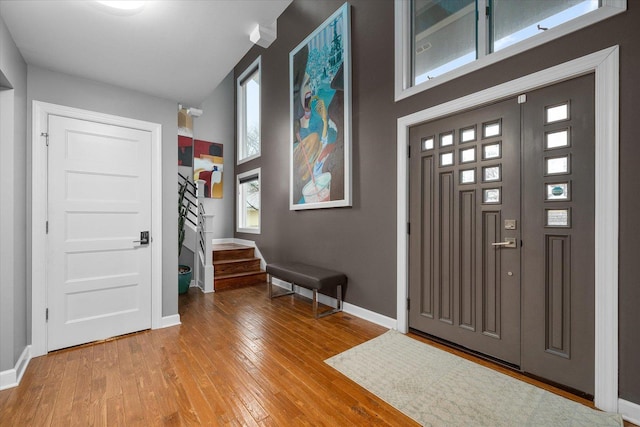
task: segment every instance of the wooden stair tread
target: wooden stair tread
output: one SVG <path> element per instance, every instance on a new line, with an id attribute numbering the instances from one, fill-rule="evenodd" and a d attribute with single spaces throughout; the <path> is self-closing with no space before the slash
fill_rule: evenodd
<path id="1" fill-rule="evenodd" d="M 234 243 L 220 243 L 218 244 L 214 244 L 212 245 L 212 249 L 214 252 L 217 251 L 236 250 L 243 249 L 253 249 L 253 247 Z"/>
<path id="2" fill-rule="evenodd" d="M 247 258 L 233 259 L 229 259 L 217 260 L 212 263 L 215 265 L 227 264 L 236 263 L 249 262 L 259 260 L 259 258 Z"/>
<path id="3" fill-rule="evenodd" d="M 237 273 L 227 274 L 215 275 L 214 280 L 224 279 L 228 279 L 240 277 L 245 277 L 254 275 L 258 275 L 265 274 L 266 276 L 266 271 L 262 270 L 257 270 L 253 271 Z"/>
<path id="4" fill-rule="evenodd" d="M 254 258 L 255 256 L 254 247 L 249 247 L 237 245 L 232 246 L 227 249 L 221 250 L 213 250 L 212 256 L 214 263 L 224 260 L 234 260 L 241 259 Z"/>

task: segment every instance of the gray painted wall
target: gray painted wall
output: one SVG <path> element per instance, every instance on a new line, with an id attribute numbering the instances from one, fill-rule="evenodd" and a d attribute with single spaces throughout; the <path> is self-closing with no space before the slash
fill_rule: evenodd
<path id="1" fill-rule="evenodd" d="M 640 366 L 637 362 L 640 351 L 640 310 L 636 309 L 640 301 L 640 266 L 637 247 L 640 236 L 638 186 L 640 182 L 640 146 L 636 138 L 637 115 L 640 110 L 640 84 L 637 79 L 640 68 L 640 2 L 629 0 L 628 12 L 399 102 L 394 102 L 394 9 L 393 2 L 386 0 L 352 0 L 353 102 L 353 207 L 327 210 L 288 211 L 289 111 L 289 86 L 288 53 L 342 4 L 343 0 L 321 1 L 295 0 L 278 20 L 278 38 L 267 50 L 255 46 L 236 66 L 234 75 L 239 76 L 258 55 L 262 55 L 262 157 L 236 167 L 237 173 L 262 166 L 262 235 L 251 235 L 236 233 L 237 237 L 255 240 L 268 261 L 294 259 L 344 271 L 350 277 L 345 301 L 390 317 L 396 318 L 396 217 L 396 119 L 401 117 L 615 45 L 620 45 L 621 59 L 620 86 L 620 281 L 620 397 L 640 404 Z"/>
<path id="2" fill-rule="evenodd" d="M 177 211 L 176 207 L 177 199 L 177 101 L 172 101 L 93 81 L 51 71 L 33 66 L 28 66 L 28 98 L 29 106 L 34 100 L 157 123 L 162 125 L 163 210 L 162 215 L 163 220 L 162 273 L 163 284 L 162 311 L 163 317 L 178 314 L 177 285 Z M 29 142 L 31 137 L 31 108 L 29 108 Z M 30 160 L 26 164 L 28 170 Z"/>
<path id="3" fill-rule="evenodd" d="M 27 297 L 27 261 L 26 242 L 27 238 L 26 219 L 26 177 L 28 168 L 25 161 L 27 153 L 26 135 L 27 119 L 26 103 L 27 93 L 27 65 L 18 50 L 4 22 L 0 16 L 0 71 L 12 89 L 0 90 L 0 194 L 1 198 L 0 215 L 0 371 L 14 368 L 17 361 L 27 344 L 27 313 L 25 309 Z"/>
<path id="4" fill-rule="evenodd" d="M 204 101 L 201 107 L 203 111 L 202 116 L 194 119 L 194 135 L 196 139 L 223 144 L 223 155 L 224 159 L 223 168 L 223 199 L 212 199 L 208 198 L 202 200 L 206 212 L 215 214 L 212 238 L 228 238 L 233 236 L 234 226 L 234 173 L 235 155 L 234 132 L 234 82 L 232 71 Z"/>

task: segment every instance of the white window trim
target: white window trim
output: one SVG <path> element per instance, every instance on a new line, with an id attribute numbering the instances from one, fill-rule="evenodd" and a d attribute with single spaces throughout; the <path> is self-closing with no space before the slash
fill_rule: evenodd
<path id="1" fill-rule="evenodd" d="M 478 25 L 478 59 L 449 72 L 412 87 L 411 70 L 411 20 L 410 1 L 404 0 L 395 0 L 395 101 L 398 101 L 493 64 L 520 53 L 576 31 L 623 12 L 627 10 L 627 0 L 602 0 L 602 6 L 597 9 L 577 18 L 517 43 L 495 53 L 485 54 L 488 41 L 488 32 L 486 26 Z M 478 0 L 478 10 L 484 10 L 488 0 Z"/>
<path id="2" fill-rule="evenodd" d="M 258 183 L 260 191 L 260 196 L 261 204 L 262 206 L 262 199 L 261 172 L 261 168 L 258 168 L 236 175 L 236 193 L 237 197 L 236 206 L 236 232 L 240 233 L 261 234 L 261 226 L 262 222 L 261 218 L 262 208 L 260 208 L 258 215 L 258 227 L 254 228 L 240 227 L 241 222 L 241 218 L 240 216 L 242 211 L 240 205 L 241 201 L 239 197 L 240 183 L 242 179 L 252 176 L 257 175 Z"/>
<path id="3" fill-rule="evenodd" d="M 596 407 L 605 411 L 618 412 L 618 247 L 619 227 L 619 46 L 614 46 L 503 84 L 399 118 L 397 125 L 397 330 L 406 334 L 409 326 L 406 301 L 408 296 L 408 238 L 405 225 L 408 220 L 408 164 L 407 151 L 409 130 L 412 126 L 502 99 L 583 75 L 591 72 L 595 72 L 595 178 L 595 311 L 595 357 L 594 376 L 595 384 L 594 403 Z"/>
<path id="4" fill-rule="evenodd" d="M 260 119 L 260 128 L 262 127 L 262 95 L 261 72 L 261 58 L 260 56 L 237 78 L 236 83 L 237 109 L 237 142 L 236 146 L 237 158 L 237 165 L 241 164 L 260 157 L 261 153 L 261 142 L 257 153 L 248 157 L 240 158 L 240 154 L 244 151 L 241 148 L 241 144 L 244 144 L 246 134 L 245 117 L 244 92 L 242 84 L 250 75 L 257 71 L 260 77 L 260 87 L 259 85 L 260 101 L 259 111 Z M 259 132 L 261 135 L 261 128 Z"/>

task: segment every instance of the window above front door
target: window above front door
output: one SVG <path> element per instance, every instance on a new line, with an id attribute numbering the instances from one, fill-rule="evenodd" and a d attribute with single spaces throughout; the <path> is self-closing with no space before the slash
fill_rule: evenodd
<path id="1" fill-rule="evenodd" d="M 396 0 L 395 10 L 396 58 L 395 97 L 397 101 L 565 35 L 625 11 L 627 0 L 432 0 Z"/>

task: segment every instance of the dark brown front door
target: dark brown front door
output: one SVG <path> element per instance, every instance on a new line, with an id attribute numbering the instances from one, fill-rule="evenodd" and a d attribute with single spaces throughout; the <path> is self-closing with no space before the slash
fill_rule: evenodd
<path id="1" fill-rule="evenodd" d="M 588 393 L 593 393 L 593 280 L 594 180 L 593 77 L 586 76 L 486 106 L 410 128 L 410 180 L 409 327 L 419 330 L 518 366 L 523 370 Z"/>

